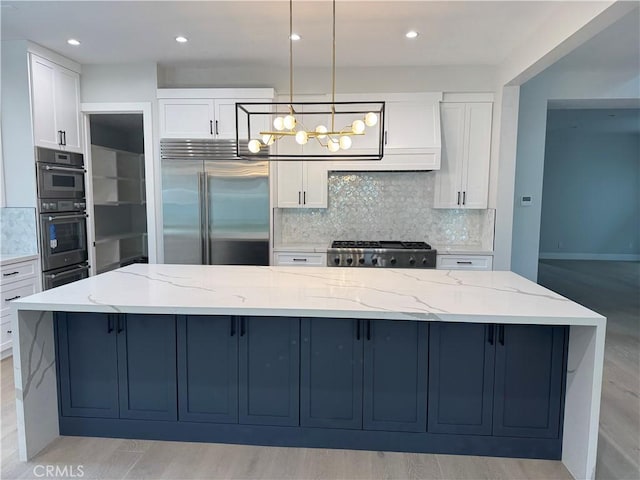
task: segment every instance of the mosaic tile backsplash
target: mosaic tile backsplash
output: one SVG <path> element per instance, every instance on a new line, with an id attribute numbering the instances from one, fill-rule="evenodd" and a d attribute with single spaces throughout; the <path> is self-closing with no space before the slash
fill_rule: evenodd
<path id="1" fill-rule="evenodd" d="M 0 208 L 0 254 L 5 255 L 29 255 L 38 253 L 36 223 L 36 214 L 34 208 Z"/>
<path id="2" fill-rule="evenodd" d="M 378 172 L 354 173 L 332 172 L 329 176 L 329 205 L 327 209 L 279 209 L 276 215 L 276 243 L 282 244 L 329 243 L 333 240 L 392 240 L 425 241 L 437 247 L 464 248 L 474 248 L 487 251 L 493 250 L 494 209 L 477 210 L 433 209 L 435 177 L 433 172 Z"/>

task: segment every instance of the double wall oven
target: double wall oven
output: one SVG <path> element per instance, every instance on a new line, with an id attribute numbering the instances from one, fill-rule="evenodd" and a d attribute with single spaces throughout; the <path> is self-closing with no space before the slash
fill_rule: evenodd
<path id="1" fill-rule="evenodd" d="M 87 219 L 84 175 L 85 175 L 83 155 L 41 148 L 37 148 L 37 173 L 40 243 L 42 257 L 43 285 L 45 290 L 88 277 Z"/>

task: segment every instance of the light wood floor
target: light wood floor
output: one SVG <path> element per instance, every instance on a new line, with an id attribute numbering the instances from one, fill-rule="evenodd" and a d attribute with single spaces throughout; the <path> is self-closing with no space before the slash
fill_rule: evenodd
<path id="1" fill-rule="evenodd" d="M 267 447 L 177 442 L 143 441 L 78 437 L 60 437 L 30 463 L 20 463 L 17 458 L 14 390 L 11 358 L 1 362 L 1 475 L 2 480 L 35 478 L 42 470 L 33 471 L 37 465 L 83 466 L 84 478 L 103 479 L 416 479 L 570 479 L 570 475 L 560 462 L 498 458 L 319 449 Z M 601 299 L 608 310 L 597 310 L 609 317 L 598 470 L 598 479 L 640 479 L 638 456 L 639 415 L 638 404 L 638 365 L 639 345 L 637 305 L 630 304 L 628 298 L 638 294 L 638 263 L 634 270 L 623 264 L 621 273 L 616 270 L 620 266 L 606 264 L 610 275 L 595 274 L 587 268 L 575 272 L 563 265 L 541 265 L 541 279 L 546 282 L 555 281 L 560 292 L 566 275 L 576 275 L 565 282 L 570 286 L 591 287 L 600 292 L 605 284 L 612 287 Z M 593 299 L 594 294 L 586 292 L 583 303 Z M 631 290 L 616 297 L 618 289 Z"/>

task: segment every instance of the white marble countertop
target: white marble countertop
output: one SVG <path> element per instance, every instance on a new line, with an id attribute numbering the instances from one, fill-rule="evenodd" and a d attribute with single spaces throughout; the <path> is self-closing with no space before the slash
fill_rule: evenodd
<path id="1" fill-rule="evenodd" d="M 11 264 L 20 262 L 33 260 L 38 258 L 38 254 L 0 254 L 0 266 L 3 266 Z"/>
<path id="2" fill-rule="evenodd" d="M 432 245 L 432 248 L 436 250 L 438 255 L 493 255 L 493 251 L 484 247 L 479 245 L 477 246 L 450 246 Z"/>
<path id="3" fill-rule="evenodd" d="M 300 253 L 304 252 L 319 253 L 326 253 L 328 248 L 330 247 L 330 243 L 320 243 L 316 244 L 278 244 L 273 247 L 274 252 L 293 252 Z"/>
<path id="4" fill-rule="evenodd" d="M 528 280 L 511 272 L 492 271 L 486 272 L 423 269 L 410 271 L 401 269 L 341 269 L 322 267 L 283 267 L 160 265 L 135 264 L 14 301 L 11 306 L 19 310 L 116 312 L 131 313 L 269 315 L 355 318 L 370 318 L 516 323 L 595 325 L 606 322 L 602 316 Z"/>

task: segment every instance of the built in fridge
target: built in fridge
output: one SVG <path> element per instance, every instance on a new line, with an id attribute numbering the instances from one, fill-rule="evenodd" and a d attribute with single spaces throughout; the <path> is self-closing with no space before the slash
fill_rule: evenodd
<path id="1" fill-rule="evenodd" d="M 175 264 L 234 265 L 269 265 L 269 169 L 267 161 L 248 161 L 239 159 L 236 155 L 236 142 L 232 140 L 168 140 L 161 140 L 164 243 L 164 262 Z"/>

